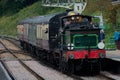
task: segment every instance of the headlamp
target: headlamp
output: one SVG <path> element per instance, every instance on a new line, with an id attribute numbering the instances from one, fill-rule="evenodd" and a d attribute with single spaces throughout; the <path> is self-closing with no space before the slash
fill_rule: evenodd
<path id="1" fill-rule="evenodd" d="M 68 50 L 73 50 L 74 48 L 74 44 L 70 43 L 67 45 Z"/>
<path id="2" fill-rule="evenodd" d="M 99 42 L 98 45 L 99 50 L 100 49 L 104 49 L 105 45 L 103 42 Z"/>

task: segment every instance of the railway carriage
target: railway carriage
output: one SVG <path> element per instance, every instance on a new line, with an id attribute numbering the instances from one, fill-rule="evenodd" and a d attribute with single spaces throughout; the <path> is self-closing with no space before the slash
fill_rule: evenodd
<path id="1" fill-rule="evenodd" d="M 92 16 L 82 15 L 78 14 L 72 11 L 67 11 L 61 13 L 48 15 L 35 17 L 31 18 L 25 19 L 19 22 L 18 27 L 17 26 L 18 30 L 19 39 L 23 48 L 24 49 L 30 51 L 31 53 L 44 60 L 46 60 L 53 64 L 54 64 L 60 68 L 62 70 L 68 71 L 72 72 L 77 71 L 84 67 L 86 67 L 88 70 L 93 71 L 100 72 L 100 68 L 102 59 L 104 59 L 106 54 L 105 53 L 104 44 L 100 39 L 100 30 L 101 30 L 98 25 L 96 28 L 95 25 L 91 24 L 93 18 L 96 18 Z M 66 21 L 70 21 L 69 23 Z"/>

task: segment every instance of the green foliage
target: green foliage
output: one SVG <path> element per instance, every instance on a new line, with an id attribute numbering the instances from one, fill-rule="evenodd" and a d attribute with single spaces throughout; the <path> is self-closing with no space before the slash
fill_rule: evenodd
<path id="1" fill-rule="evenodd" d="M 120 25 L 119 27 L 120 23 L 120 6 L 114 6 L 111 4 L 111 0 L 87 0 L 88 2 L 87 6 L 84 12 L 84 14 L 90 15 L 94 15 L 92 16 L 96 15 L 100 15 L 101 12 L 103 14 L 105 29 L 105 36 L 106 34 L 105 38 L 105 42 L 108 43 L 110 40 L 111 36 L 114 36 L 114 27 L 112 22 L 116 23 L 115 22 L 115 18 L 117 18 L 117 22 L 118 30 L 120 30 Z M 111 11 L 114 9 L 112 8 L 117 8 L 117 12 L 115 11 Z M 109 48 L 109 46 L 106 47 Z M 113 14 L 116 13 L 118 14 Z"/>
<path id="2" fill-rule="evenodd" d="M 23 19 L 28 17 L 32 17 L 36 16 L 49 14 L 56 13 L 63 11 L 65 9 L 59 8 L 54 8 L 42 7 L 41 4 L 43 4 L 39 1 L 40 2 L 37 2 L 34 4 L 19 11 L 19 12 L 12 16 L 7 16 L 9 17 L 5 16 L 1 17 L 0 20 L 0 34 L 12 35 L 16 36 L 17 35 L 16 28 L 18 22 Z"/>
<path id="3" fill-rule="evenodd" d="M 42 4 L 41 1 L 39 1 L 37 2 L 36 1 L 38 0 L 13 0 L 11 1 L 14 3 L 10 3 L 13 5 L 4 6 L 9 3 L 7 2 L 12 0 L 10 0 L 0 0 L 0 15 L 2 15 L 2 17 L 0 19 L 0 34 L 14 35 L 15 36 L 17 35 L 16 28 L 18 22 L 23 19 L 28 17 L 32 17 L 36 16 L 49 14 L 56 13 L 66 10 L 62 8 L 54 8 L 42 7 L 41 4 Z M 113 36 L 114 31 L 113 28 L 112 24 L 109 21 L 110 16 L 109 18 L 111 8 L 112 4 L 111 6 L 110 0 L 88 0 L 88 4 L 84 12 L 83 13 L 83 14 L 94 15 L 100 15 L 101 11 L 103 14 L 103 16 L 105 25 L 105 29 L 106 39 L 105 41 L 108 42 L 111 35 Z M 120 7 L 117 12 L 119 13 L 117 15 L 118 19 L 117 21 L 119 30 L 120 30 Z M 36 2 L 36 3 L 33 4 L 34 5 L 29 6 L 28 5 L 32 4 L 33 2 Z M 9 15 L 13 14 L 12 15 L 12 16 Z M 104 7 L 101 6 L 106 6 Z M 29 1 L 27 2 L 25 1 Z M 32 1 L 33 1 L 32 3 L 31 1 Z M 29 4 L 27 3 L 29 2 Z M 23 4 L 27 4 L 25 5 Z M 26 7 L 27 6 L 28 6 L 29 7 Z M 26 8 L 24 8 L 25 6 Z"/>
<path id="4" fill-rule="evenodd" d="M 32 4 L 37 1 L 39 0 L 30 0 L 32 1 L 28 0 L 11 0 L 13 1 L 9 0 L 0 0 L 0 16 L 8 15 L 7 16 L 17 13 L 20 9 L 21 9 L 27 6 Z"/>

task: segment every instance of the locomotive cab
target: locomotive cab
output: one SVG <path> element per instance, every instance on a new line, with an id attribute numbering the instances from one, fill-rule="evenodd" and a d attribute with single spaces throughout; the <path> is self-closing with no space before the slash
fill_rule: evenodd
<path id="1" fill-rule="evenodd" d="M 63 44 L 62 48 L 64 52 L 65 50 L 65 54 L 67 54 L 67 58 L 70 59 L 83 59 L 87 58 L 92 59 L 103 58 L 105 57 L 104 42 L 103 44 L 100 40 L 100 28 L 94 24 L 92 22 L 92 18 L 95 18 L 91 16 L 81 15 L 72 15 L 68 16 L 62 17 L 61 21 L 62 23 L 61 27 L 62 37 L 61 39 L 64 39 L 62 40 L 61 41 L 62 46 Z"/>
<path id="2" fill-rule="evenodd" d="M 88 73 L 90 69 L 93 73 L 94 71 L 98 73 L 100 72 L 100 69 L 101 63 L 104 59 L 106 55 L 104 54 L 106 53 L 105 50 L 104 42 L 101 42 L 101 35 L 100 33 L 101 29 L 98 25 L 99 21 L 96 26 L 93 22 L 93 20 L 95 20 L 95 24 L 98 20 L 99 19 L 93 19 L 97 17 L 95 17 L 84 15 L 75 14 L 73 15 L 69 15 L 61 18 L 61 25 L 60 29 L 61 37 L 61 45 L 60 50 L 62 50 L 62 56 L 64 63 L 68 62 L 68 67 L 71 72 L 77 70 L 81 69 L 81 67 L 87 67 Z M 86 69 L 85 70 L 86 72 Z"/>

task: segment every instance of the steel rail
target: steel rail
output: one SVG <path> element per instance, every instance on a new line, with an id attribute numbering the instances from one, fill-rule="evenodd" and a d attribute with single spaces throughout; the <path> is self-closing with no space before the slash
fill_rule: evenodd
<path id="1" fill-rule="evenodd" d="M 0 42 L 5 48 L 5 49 L 9 51 L 9 53 L 11 53 L 16 59 L 17 57 L 17 59 L 27 70 L 39 80 L 46 80 L 38 74 L 29 67 L 20 59 L 13 53 L 15 52 L 13 52 L 7 48 L 5 44 L 1 41 Z"/>
<path id="2" fill-rule="evenodd" d="M 17 80 L 10 70 L 9 69 L 5 62 L 3 61 L 5 60 L 0 60 L 1 63 L 7 72 L 9 76 L 12 80 Z"/>
<path id="3" fill-rule="evenodd" d="M 117 80 L 113 78 L 100 73 L 100 76 L 102 76 L 110 80 Z"/>
<path id="4" fill-rule="evenodd" d="M 77 76 L 72 74 L 73 75 L 69 75 L 72 77 L 76 80 L 84 80 L 84 79 L 80 77 L 82 76 Z"/>
<path id="5" fill-rule="evenodd" d="M 14 54 L 15 52 L 14 53 L 15 50 L 13 50 L 6 48 L 11 54 L 13 54 L 14 57 L 16 57 L 23 66 L 26 67 L 27 70 L 31 70 L 30 72 L 37 76 L 38 74 L 37 74 L 26 65 L 21 59 L 18 59 L 18 57 Z M 66 75 L 70 76 L 76 80 L 85 80 L 79 76 L 78 76 L 72 74 L 68 74 Z M 110 80 L 116 80 L 112 78 L 103 74 L 100 74 L 100 76 L 104 77 Z M 16 46 L 18 45 L 14 44 L 15 43 L 7 38 L 9 37 L 5 38 L 7 40 L 12 43 Z M 44 80 L 44 78 L 40 79 L 43 80 Z M 11 38 L 11 39 L 15 40 L 12 38 Z M 20 48 L 19 46 L 18 48 Z M 17 52 L 18 51 L 16 51 L 16 52 Z M 21 50 L 21 52 L 22 52 L 22 51 Z M 40 76 L 38 76 L 38 77 L 39 77 Z"/>
<path id="6" fill-rule="evenodd" d="M 12 43 L 16 46 L 21 49 L 23 47 L 19 46 L 18 45 L 17 43 L 14 43 L 14 41 L 17 42 L 15 41 L 19 42 L 19 40 L 15 38 L 8 37 L 6 37 L 2 39 L 5 39 Z M 12 42 L 12 40 L 13 40 L 13 41 Z"/>

